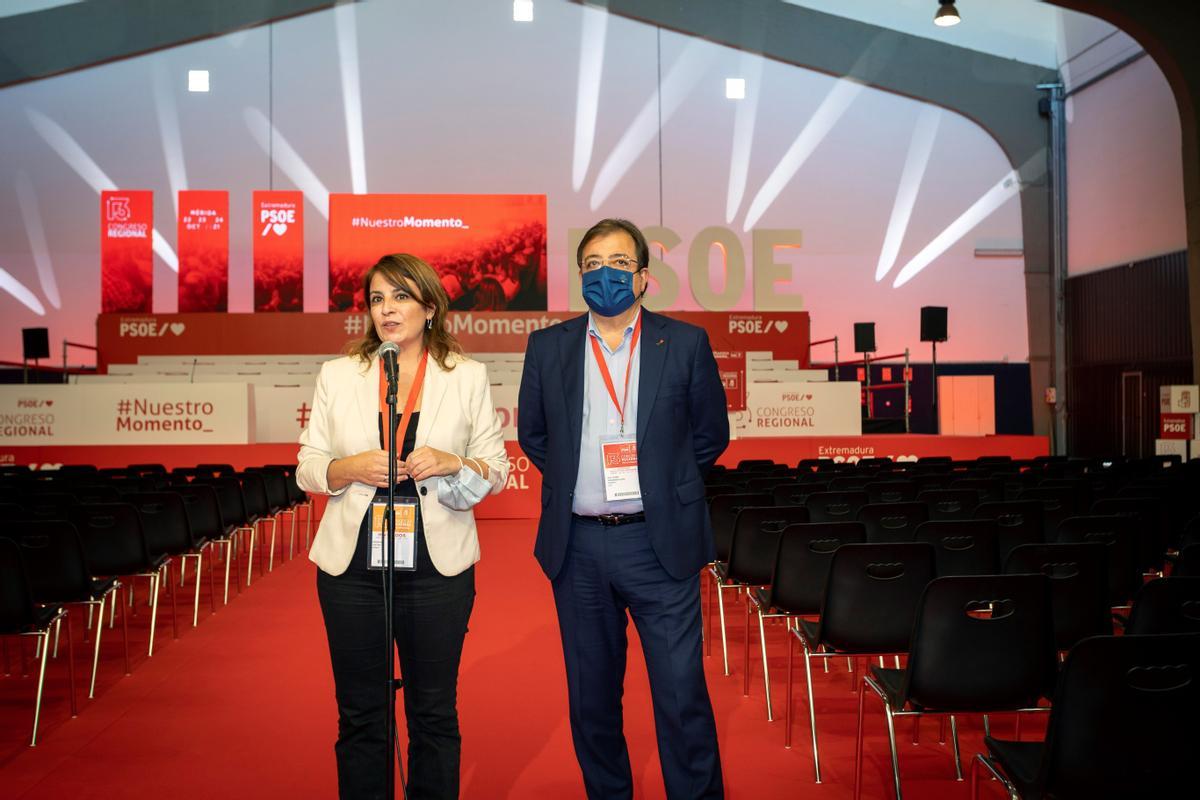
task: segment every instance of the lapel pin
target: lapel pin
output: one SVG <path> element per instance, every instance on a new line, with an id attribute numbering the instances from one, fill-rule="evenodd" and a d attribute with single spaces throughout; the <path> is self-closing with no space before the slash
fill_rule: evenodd
<path id="1" fill-rule="evenodd" d="M 656 346 L 660 346 L 664 344 L 665 340 L 660 338 L 656 343 Z"/>

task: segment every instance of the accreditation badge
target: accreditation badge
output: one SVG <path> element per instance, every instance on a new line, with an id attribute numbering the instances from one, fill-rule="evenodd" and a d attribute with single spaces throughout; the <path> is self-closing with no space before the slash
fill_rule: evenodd
<path id="1" fill-rule="evenodd" d="M 638 469 L 638 456 L 636 439 L 630 436 L 618 435 L 600 436 L 600 444 L 606 497 L 607 501 L 635 500 L 641 497 Z"/>
<path id="2" fill-rule="evenodd" d="M 394 569 L 410 571 L 415 570 L 416 563 L 418 499 L 410 497 L 396 497 L 393 508 L 395 520 L 394 535 Z M 387 527 L 386 515 L 388 502 L 376 500 L 371 503 L 371 536 L 370 569 L 384 569 L 385 554 L 384 545 L 384 538 Z"/>

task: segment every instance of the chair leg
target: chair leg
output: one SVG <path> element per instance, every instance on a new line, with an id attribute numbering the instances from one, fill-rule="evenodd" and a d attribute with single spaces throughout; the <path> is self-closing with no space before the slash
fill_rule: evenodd
<path id="1" fill-rule="evenodd" d="M 724 587 L 718 582 L 717 589 L 717 596 L 723 656 L 724 677 L 730 675 L 728 659 L 727 641 L 725 623 L 725 617 L 723 599 Z"/>
<path id="2" fill-rule="evenodd" d="M 71 713 L 72 718 L 78 717 L 78 711 L 75 688 L 75 673 L 73 643 L 72 623 L 69 610 L 63 614 L 66 619 L 67 635 L 67 656 L 68 668 L 69 694 Z"/>
<path id="3" fill-rule="evenodd" d="M 225 540 L 224 546 L 224 559 L 225 563 L 224 576 L 224 585 L 223 604 L 227 606 L 228 604 L 229 585 L 230 569 L 231 563 L 236 561 L 233 552 L 234 539 Z"/>
<path id="4" fill-rule="evenodd" d="M 30 743 L 31 747 L 36 746 L 37 733 L 40 717 L 40 710 L 43 694 L 46 663 L 49 647 L 49 628 L 38 633 L 35 638 L 41 642 L 40 650 L 41 654 L 39 672 L 36 693 L 32 736 Z"/>
<path id="5" fill-rule="evenodd" d="M 984 714 L 982 717 L 983 721 L 984 733 L 985 736 L 990 736 L 990 715 Z"/>
<path id="6" fill-rule="evenodd" d="M 257 530 L 257 522 L 253 525 L 248 527 L 250 531 L 250 537 L 248 546 L 247 567 L 247 578 L 246 585 L 248 588 L 251 584 L 253 569 L 253 558 L 254 548 Z"/>
<path id="7" fill-rule="evenodd" d="M 216 607 L 215 596 L 216 594 L 216 575 L 215 573 L 217 564 L 215 551 L 217 549 L 214 544 L 210 542 L 208 548 L 210 552 L 209 567 L 210 599 L 210 613 L 216 613 Z"/>
<path id="8" fill-rule="evenodd" d="M 884 708 L 887 725 L 893 771 L 895 794 L 896 800 L 902 800 L 897 744 L 895 733 L 895 726 L 892 709 L 885 701 Z M 864 679 L 865 677 L 865 663 L 864 665 Z"/>
<path id="9" fill-rule="evenodd" d="M 789 627 L 787 639 L 788 650 L 786 692 L 785 721 L 785 731 L 784 744 L 787 749 L 791 749 L 792 704 L 793 700 L 793 668 L 795 644 L 795 637 L 791 631 L 791 624 L 789 619 Z"/>
<path id="10" fill-rule="evenodd" d="M 167 563 L 164 567 L 166 575 L 166 580 L 170 588 L 170 595 L 172 610 L 172 627 L 173 639 L 179 639 L 177 619 L 177 606 L 176 589 L 175 584 L 170 582 L 170 568 L 171 564 L 174 560 Z M 179 558 L 180 563 L 186 562 L 186 558 Z"/>
<path id="11" fill-rule="evenodd" d="M 276 539 L 277 517 L 272 517 L 268 520 L 271 525 L 271 530 L 269 551 L 268 572 L 273 571 L 273 565 Z"/>
<path id="12" fill-rule="evenodd" d="M 125 673 L 126 676 L 131 675 L 131 664 L 129 648 L 128 621 L 128 609 L 123 605 L 121 609 Z M 120 605 L 119 599 L 119 587 L 118 594 L 114 596 L 113 607 Z M 130 589 L 126 587 L 127 594 Z"/>
<path id="13" fill-rule="evenodd" d="M 756 607 L 758 614 L 758 623 L 760 638 L 760 644 L 763 666 L 764 693 L 765 697 L 768 722 L 774 722 L 770 686 L 767 653 L 762 609 Z"/>
<path id="14" fill-rule="evenodd" d="M 748 591 L 744 601 L 745 607 L 744 622 L 745 620 L 744 643 L 743 676 L 743 697 L 749 697 L 750 671 L 749 665 L 750 661 L 749 655 L 750 651 L 750 614 L 751 601 L 749 595 Z"/>
<path id="15" fill-rule="evenodd" d="M 956 719 L 955 715 L 950 715 L 950 723 L 956 776 L 956 780 L 961 782 L 963 779 L 962 773 L 960 747 Z"/>
<path id="16" fill-rule="evenodd" d="M 155 635 L 159 593 L 159 586 L 162 575 L 162 571 L 151 574 L 150 581 L 151 607 L 150 636 L 148 650 L 148 657 L 152 657 Z"/>
<path id="17" fill-rule="evenodd" d="M 715 579 L 710 572 L 705 579 L 705 601 L 703 605 L 705 612 L 705 629 L 704 633 L 705 651 L 705 656 L 711 656 L 712 640 L 712 586 Z"/>
<path id="18" fill-rule="evenodd" d="M 862 766 L 863 736 L 863 726 L 865 691 L 865 670 L 864 673 L 864 680 L 860 681 L 858 687 L 857 720 L 856 734 L 854 792 L 854 800 L 858 800 L 861 796 Z"/>
<path id="19" fill-rule="evenodd" d="M 291 518 L 291 529 L 288 548 L 288 560 L 294 559 L 295 542 L 296 538 L 297 529 L 296 518 L 298 513 L 297 509 L 294 507 L 287 512 Z"/>
<path id="20" fill-rule="evenodd" d="M 200 588 L 202 573 L 203 555 L 199 552 L 195 554 L 196 562 L 193 613 L 193 628 L 197 627 L 198 623 L 198 612 L 200 597 Z"/>
<path id="21" fill-rule="evenodd" d="M 806 678 L 811 734 L 813 750 L 815 782 L 821 784 L 817 730 L 815 719 L 815 705 L 813 693 L 811 671 L 811 655 L 806 641 L 802 641 Z"/>
<path id="22" fill-rule="evenodd" d="M 88 695 L 88 699 L 94 699 L 94 695 L 100 650 L 103 625 L 96 625 L 93 660 L 91 677 Z M 107 595 L 103 595 L 100 600 L 98 619 L 103 620 Z M 89 612 L 92 610 L 92 605 L 88 604 Z"/>

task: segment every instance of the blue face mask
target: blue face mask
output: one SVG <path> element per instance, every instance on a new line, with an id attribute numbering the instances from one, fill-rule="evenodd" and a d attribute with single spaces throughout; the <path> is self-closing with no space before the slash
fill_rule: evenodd
<path id="1" fill-rule="evenodd" d="M 592 311 L 604 317 L 614 317 L 629 309 L 637 299 L 633 290 L 633 278 L 636 273 L 623 270 L 608 266 L 603 266 L 582 274 L 582 292 L 584 300 Z"/>

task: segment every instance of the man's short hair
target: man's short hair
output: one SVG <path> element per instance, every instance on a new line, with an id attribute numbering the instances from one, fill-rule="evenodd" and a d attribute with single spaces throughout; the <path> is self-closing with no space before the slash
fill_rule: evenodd
<path id="1" fill-rule="evenodd" d="M 637 262 L 639 269 L 647 268 L 649 264 L 649 252 L 648 245 L 644 236 L 638 227 L 628 220 L 617 218 L 606 218 L 596 223 L 586 232 L 581 240 L 577 249 L 577 265 L 582 269 L 583 254 L 586 247 L 590 242 L 598 238 L 619 232 L 624 232 L 631 237 L 635 245 Z"/>

